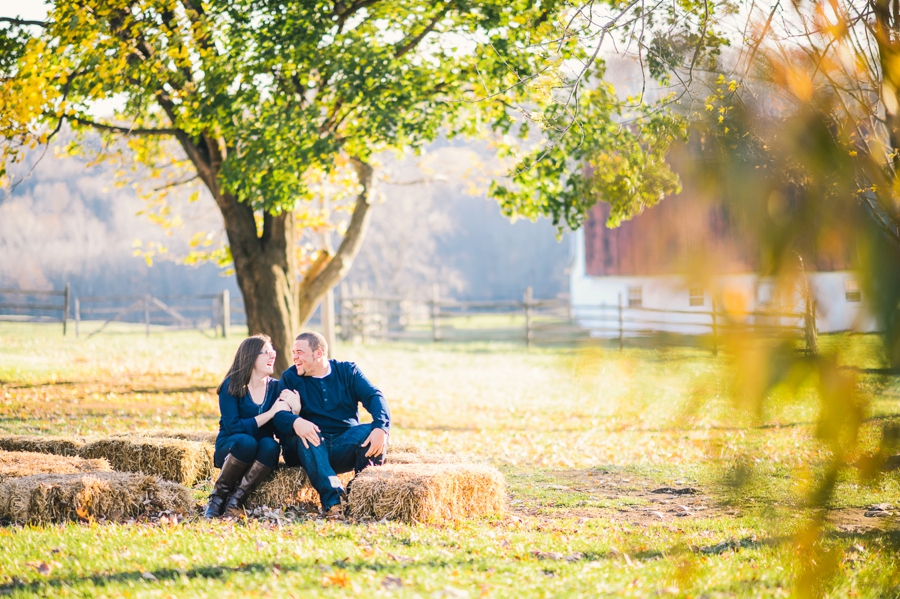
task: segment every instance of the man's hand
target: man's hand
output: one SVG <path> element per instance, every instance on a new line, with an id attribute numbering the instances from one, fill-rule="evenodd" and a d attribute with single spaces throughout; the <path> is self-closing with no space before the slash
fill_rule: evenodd
<path id="1" fill-rule="evenodd" d="M 320 440 L 318 434 L 320 429 L 316 425 L 309 421 L 302 418 L 297 418 L 292 425 L 295 433 L 303 443 L 308 450 L 310 442 L 313 446 L 320 446 Z"/>
<path id="2" fill-rule="evenodd" d="M 289 405 L 292 413 L 296 415 L 300 413 L 302 403 L 298 392 L 288 389 L 284 389 L 279 396 L 279 400 L 284 401 Z"/>
<path id="3" fill-rule="evenodd" d="M 384 430 L 375 427 L 370 434 L 361 445 L 361 447 L 369 446 L 369 448 L 365 455 L 369 457 L 377 456 L 382 454 L 384 450 L 385 442 L 387 435 Z"/>

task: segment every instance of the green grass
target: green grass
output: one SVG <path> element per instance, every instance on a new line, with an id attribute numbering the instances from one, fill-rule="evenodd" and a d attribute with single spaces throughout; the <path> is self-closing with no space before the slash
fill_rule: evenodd
<path id="1" fill-rule="evenodd" d="M 819 513 L 802 507 L 829 451 L 813 434 L 820 408 L 813 383 L 774 387 L 761 413 L 733 402 L 735 358 L 692 348 L 552 349 L 500 343 L 338 345 L 338 358 L 354 360 L 388 398 L 394 416 L 393 438 L 435 450 L 463 452 L 498 466 L 508 480 L 511 511 L 507 517 L 449 525 L 339 524 L 290 519 L 229 524 L 190 520 L 177 524 L 74 524 L 44 527 L 0 527 L 0 594 L 13 596 L 204 597 L 259 596 L 536 597 L 778 597 L 809 589 L 819 580 L 826 596 L 900 597 L 899 534 L 892 520 L 863 518 L 866 505 L 898 502 L 900 475 L 890 473 L 869 485 L 848 469 L 840 477 L 829 520 L 809 550 L 804 532 Z M 144 337 L 142 328 L 87 338 L 62 337 L 58 326 L 0 323 L 0 433 L 101 434 L 156 428 L 215 430 L 218 414 L 214 389 L 227 368 L 240 338 L 213 339 L 196 332 L 170 332 Z M 867 408 L 859 448 L 875 448 L 883 423 L 900 421 L 896 380 L 863 373 L 859 390 Z M 843 364 L 863 368 L 881 367 L 878 339 L 868 336 L 822 337 L 823 353 L 838 351 Z M 697 497 L 668 499 L 650 491 L 659 486 L 693 486 L 701 491 Z M 678 517 L 679 504 L 689 504 L 690 517 Z"/>

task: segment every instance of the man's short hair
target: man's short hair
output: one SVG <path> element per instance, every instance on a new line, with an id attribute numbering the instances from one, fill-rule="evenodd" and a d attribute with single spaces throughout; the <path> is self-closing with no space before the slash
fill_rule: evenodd
<path id="1" fill-rule="evenodd" d="M 295 340 L 297 341 L 304 340 L 307 342 L 310 349 L 313 353 L 320 348 L 322 349 L 326 357 L 328 356 L 328 345 L 324 336 L 317 332 L 312 331 L 308 332 L 304 332 L 298 335 Z"/>

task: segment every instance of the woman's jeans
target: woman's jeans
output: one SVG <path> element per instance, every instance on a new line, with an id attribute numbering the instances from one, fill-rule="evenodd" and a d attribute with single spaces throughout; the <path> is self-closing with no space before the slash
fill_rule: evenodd
<path id="1" fill-rule="evenodd" d="M 277 465 L 281 450 L 280 444 L 271 437 L 265 437 L 258 440 L 249 434 L 240 433 L 226 437 L 217 440 L 214 456 L 214 463 L 217 468 L 221 468 L 228 454 L 232 454 L 237 459 L 247 464 L 257 461 L 268 467 L 273 468 Z"/>

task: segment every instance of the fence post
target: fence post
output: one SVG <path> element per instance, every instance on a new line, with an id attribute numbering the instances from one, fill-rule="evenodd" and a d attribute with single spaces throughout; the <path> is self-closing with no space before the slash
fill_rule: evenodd
<path id="1" fill-rule="evenodd" d="M 150 295 L 145 293 L 144 300 L 144 306 L 145 328 L 146 337 L 150 337 Z"/>
<path id="2" fill-rule="evenodd" d="M 350 337 L 350 330 L 352 326 L 352 305 L 348 304 L 350 293 L 346 282 L 342 282 L 340 286 L 340 298 L 338 314 L 338 318 L 341 328 L 341 332 L 340 336 L 342 340 L 347 341 Z"/>
<path id="3" fill-rule="evenodd" d="M 806 297 L 804 319 L 805 339 L 807 352 L 812 355 L 817 355 L 818 349 L 816 323 L 816 306 L 817 302 L 811 298 L 811 294 L 807 293 Z"/>
<path id="4" fill-rule="evenodd" d="M 221 319 L 222 335 L 224 338 L 228 338 L 230 334 L 230 291 L 226 289 L 222 291 L 221 303 L 222 301 L 221 310 Z"/>
<path id="5" fill-rule="evenodd" d="M 80 301 L 77 296 L 74 301 L 74 309 L 75 329 L 75 333 L 77 339 L 79 336 L 80 312 Z"/>
<path id="6" fill-rule="evenodd" d="M 432 321 L 433 341 L 437 342 L 441 339 L 439 324 L 439 317 L 440 287 L 439 282 L 432 285 L 432 302 L 431 300 L 432 308 Z"/>
<path id="7" fill-rule="evenodd" d="M 714 356 L 718 356 L 718 338 L 717 315 L 717 306 L 716 301 L 714 296 L 711 301 L 712 305 L 712 311 L 711 315 L 712 319 L 713 347 L 713 352 Z"/>
<path id="8" fill-rule="evenodd" d="M 63 335 L 65 336 L 67 331 L 67 327 L 68 317 L 70 306 L 70 284 L 67 282 L 65 285 L 64 298 L 63 319 Z"/>
<path id="9" fill-rule="evenodd" d="M 533 296 L 533 290 L 531 286 L 528 286 L 525 291 L 524 296 L 524 303 L 523 301 L 525 316 L 525 330 L 526 344 L 529 349 L 532 347 L 533 337 L 533 333 L 531 325 L 531 307 Z"/>
<path id="10" fill-rule="evenodd" d="M 624 346 L 624 333 L 623 310 L 623 296 L 621 292 L 618 295 L 618 313 L 619 339 L 619 348 L 621 352 Z"/>

